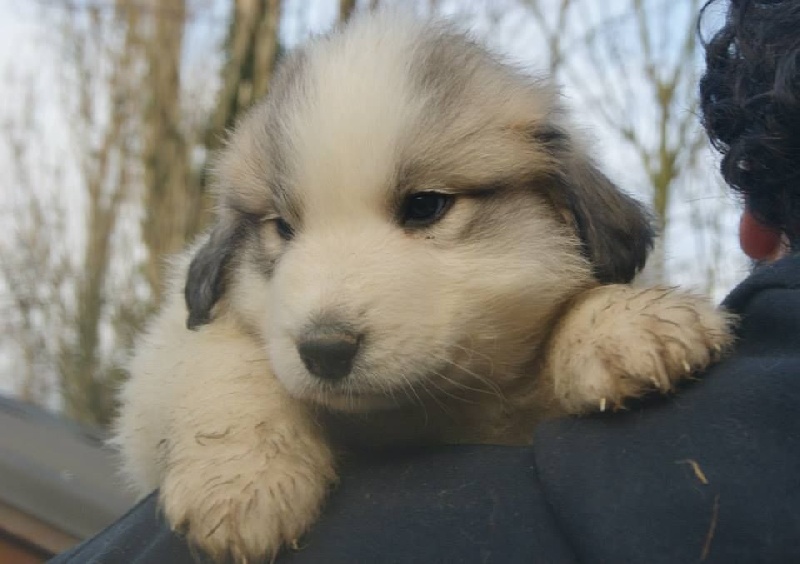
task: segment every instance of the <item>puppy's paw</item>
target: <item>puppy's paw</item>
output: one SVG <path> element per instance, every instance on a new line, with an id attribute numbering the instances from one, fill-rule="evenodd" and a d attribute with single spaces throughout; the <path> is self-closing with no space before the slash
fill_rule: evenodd
<path id="1" fill-rule="evenodd" d="M 184 534 L 191 545 L 199 549 L 217 562 L 261 562 L 273 560 L 283 546 L 295 544 L 298 538 L 308 530 L 317 518 L 330 486 L 335 480 L 332 454 L 326 444 L 283 433 L 267 433 L 260 428 L 258 441 L 250 443 L 229 436 L 230 432 L 197 434 L 195 445 L 182 451 L 173 450 L 160 493 L 160 500 L 165 516 L 174 530 Z"/>
<path id="2" fill-rule="evenodd" d="M 601 411 L 623 405 L 625 399 L 639 396 L 651 390 L 671 391 L 676 382 L 706 367 L 720 357 L 733 343 L 732 327 L 734 317 L 713 307 L 705 298 L 667 288 L 636 289 L 621 285 L 611 285 L 596 288 L 585 293 L 565 316 L 557 328 L 549 352 L 548 367 L 553 379 L 555 397 L 570 414 Z"/>

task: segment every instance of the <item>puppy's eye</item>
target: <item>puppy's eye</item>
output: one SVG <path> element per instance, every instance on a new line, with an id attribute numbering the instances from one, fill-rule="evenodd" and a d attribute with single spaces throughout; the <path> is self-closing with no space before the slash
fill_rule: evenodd
<path id="1" fill-rule="evenodd" d="M 285 241 L 289 241 L 293 238 L 295 233 L 293 228 L 282 218 L 275 218 L 275 225 L 276 231 L 281 239 Z"/>
<path id="2" fill-rule="evenodd" d="M 401 214 L 401 220 L 404 226 L 415 227 L 423 227 L 431 225 L 439 220 L 445 215 L 452 205 L 454 201 L 453 195 L 436 192 L 421 192 L 410 196 L 405 200 Z"/>

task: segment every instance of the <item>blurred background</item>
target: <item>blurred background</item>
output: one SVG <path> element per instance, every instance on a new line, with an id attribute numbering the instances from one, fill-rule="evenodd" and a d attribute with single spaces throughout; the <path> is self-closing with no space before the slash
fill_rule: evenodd
<path id="1" fill-rule="evenodd" d="M 125 376 L 122 367 L 133 337 L 160 304 L 164 257 L 179 250 L 208 223 L 210 205 L 205 164 L 241 111 L 269 91 L 271 72 L 283 53 L 364 9 L 401 4 L 424 15 L 443 15 L 455 20 L 496 51 L 532 73 L 547 74 L 560 85 L 576 124 L 586 130 L 594 156 L 621 186 L 651 206 L 663 235 L 645 274 L 649 282 L 688 285 L 719 300 L 749 269 L 736 244 L 737 204 L 716 175 L 717 162 L 698 123 L 696 89 L 703 62 L 696 24 L 702 0 L 173 0 L 0 0 L 0 215 L 0 390 L 17 412 L 41 408 L 63 415 L 93 433 L 107 425 L 115 413 L 114 390 Z M 722 15 L 711 11 L 706 20 L 711 27 Z M 32 420 L 55 425 L 44 413 Z"/>

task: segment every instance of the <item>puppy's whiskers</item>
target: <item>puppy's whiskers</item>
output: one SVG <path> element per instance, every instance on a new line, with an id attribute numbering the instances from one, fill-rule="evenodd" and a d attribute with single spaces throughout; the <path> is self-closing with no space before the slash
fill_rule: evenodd
<path id="1" fill-rule="evenodd" d="M 468 358 L 470 360 L 475 356 L 476 356 L 486 361 L 489 366 L 489 376 L 491 377 L 494 373 L 494 361 L 492 357 L 487 354 L 483 353 L 472 347 L 469 348 L 464 346 L 457 343 L 451 345 L 455 348 L 460 349 L 469 355 Z M 470 335 L 470 342 L 474 342 L 474 337 Z"/>
<path id="2" fill-rule="evenodd" d="M 423 384 L 422 387 L 425 392 L 427 392 L 442 412 L 452 419 L 453 419 L 453 415 L 442 401 Z M 449 393 L 436 384 L 433 380 L 429 380 L 427 383 L 433 386 L 436 390 L 457 400 L 462 401 L 462 399 Z M 426 412 L 426 424 L 427 422 L 427 410 Z"/>
<path id="3" fill-rule="evenodd" d="M 473 348 L 469 348 L 457 344 L 453 345 L 470 355 L 470 360 L 473 354 L 481 357 L 487 361 L 489 374 L 488 377 L 466 367 L 459 363 L 451 359 L 445 358 L 444 360 L 463 372 L 489 388 L 505 400 L 502 390 L 493 379 L 495 372 L 495 364 L 493 358 L 485 353 L 481 353 Z"/>
<path id="4" fill-rule="evenodd" d="M 453 386 L 463 389 L 463 390 L 479 394 L 490 395 L 505 401 L 507 401 L 500 387 L 490 379 L 475 372 L 448 358 L 434 355 L 434 358 L 450 365 L 465 374 L 473 378 L 478 381 L 481 387 L 473 387 L 449 377 L 440 372 L 436 372 L 435 374 Z"/>
<path id="5" fill-rule="evenodd" d="M 392 386 L 387 383 L 380 383 L 379 387 L 382 394 L 390 399 L 392 403 L 396 405 L 401 405 L 397 398 L 395 394 L 396 388 Z M 406 394 L 410 402 L 411 400 L 406 391 Z"/>
<path id="6" fill-rule="evenodd" d="M 355 409 L 356 401 L 354 398 L 353 389 L 352 383 L 348 382 L 345 387 L 345 402 L 349 409 L 351 410 Z"/>
<path id="7" fill-rule="evenodd" d="M 401 372 L 398 374 L 405 384 L 402 388 L 405 392 L 407 396 L 413 404 L 416 399 L 416 403 L 422 407 L 425 418 L 425 423 L 427 426 L 429 418 L 427 408 L 425 402 L 423 402 L 416 390 L 414 384 L 405 373 Z M 411 394 L 413 394 L 413 399 L 411 395 Z M 425 389 L 423 385 L 423 390 Z"/>
<path id="8" fill-rule="evenodd" d="M 428 383 L 438 390 L 442 394 L 447 396 L 455 400 L 463 403 L 474 404 L 479 403 L 475 401 L 468 398 L 456 395 L 453 391 L 449 391 L 441 386 L 437 385 L 434 379 L 429 379 Z M 433 374 L 438 377 L 450 383 L 456 383 L 444 375 L 438 372 L 434 372 Z M 443 407 L 441 403 L 440 404 L 437 399 L 437 403 Z"/>

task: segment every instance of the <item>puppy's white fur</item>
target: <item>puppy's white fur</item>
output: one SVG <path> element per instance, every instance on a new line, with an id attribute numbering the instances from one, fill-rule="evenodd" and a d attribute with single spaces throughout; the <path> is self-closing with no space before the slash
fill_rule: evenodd
<path id="1" fill-rule="evenodd" d="M 221 202 L 215 227 L 178 261 L 164 307 L 136 346 L 115 432 L 126 472 L 142 493 L 158 486 L 168 520 L 214 558 L 247 559 L 272 554 L 310 528 L 335 477 L 331 443 L 464 442 L 526 443 L 537 420 L 559 413 L 580 413 L 618 404 L 651 388 L 666 390 L 691 371 L 706 366 L 730 341 L 727 318 L 698 297 L 660 289 L 631 290 L 626 284 L 644 261 L 651 235 L 645 214 L 597 170 L 565 123 L 553 89 L 506 66 L 463 36 L 439 24 L 423 23 L 393 12 L 357 18 L 346 30 L 315 42 L 283 63 L 268 98 L 241 121 L 218 160 L 216 176 Z M 298 354 L 297 343 L 313 326 L 336 323 L 359 335 L 360 345 L 350 375 L 335 383 L 310 373 Z M 410 197 L 422 191 L 454 195 L 452 207 L 437 222 L 420 227 L 403 222 L 403 211 Z"/>

